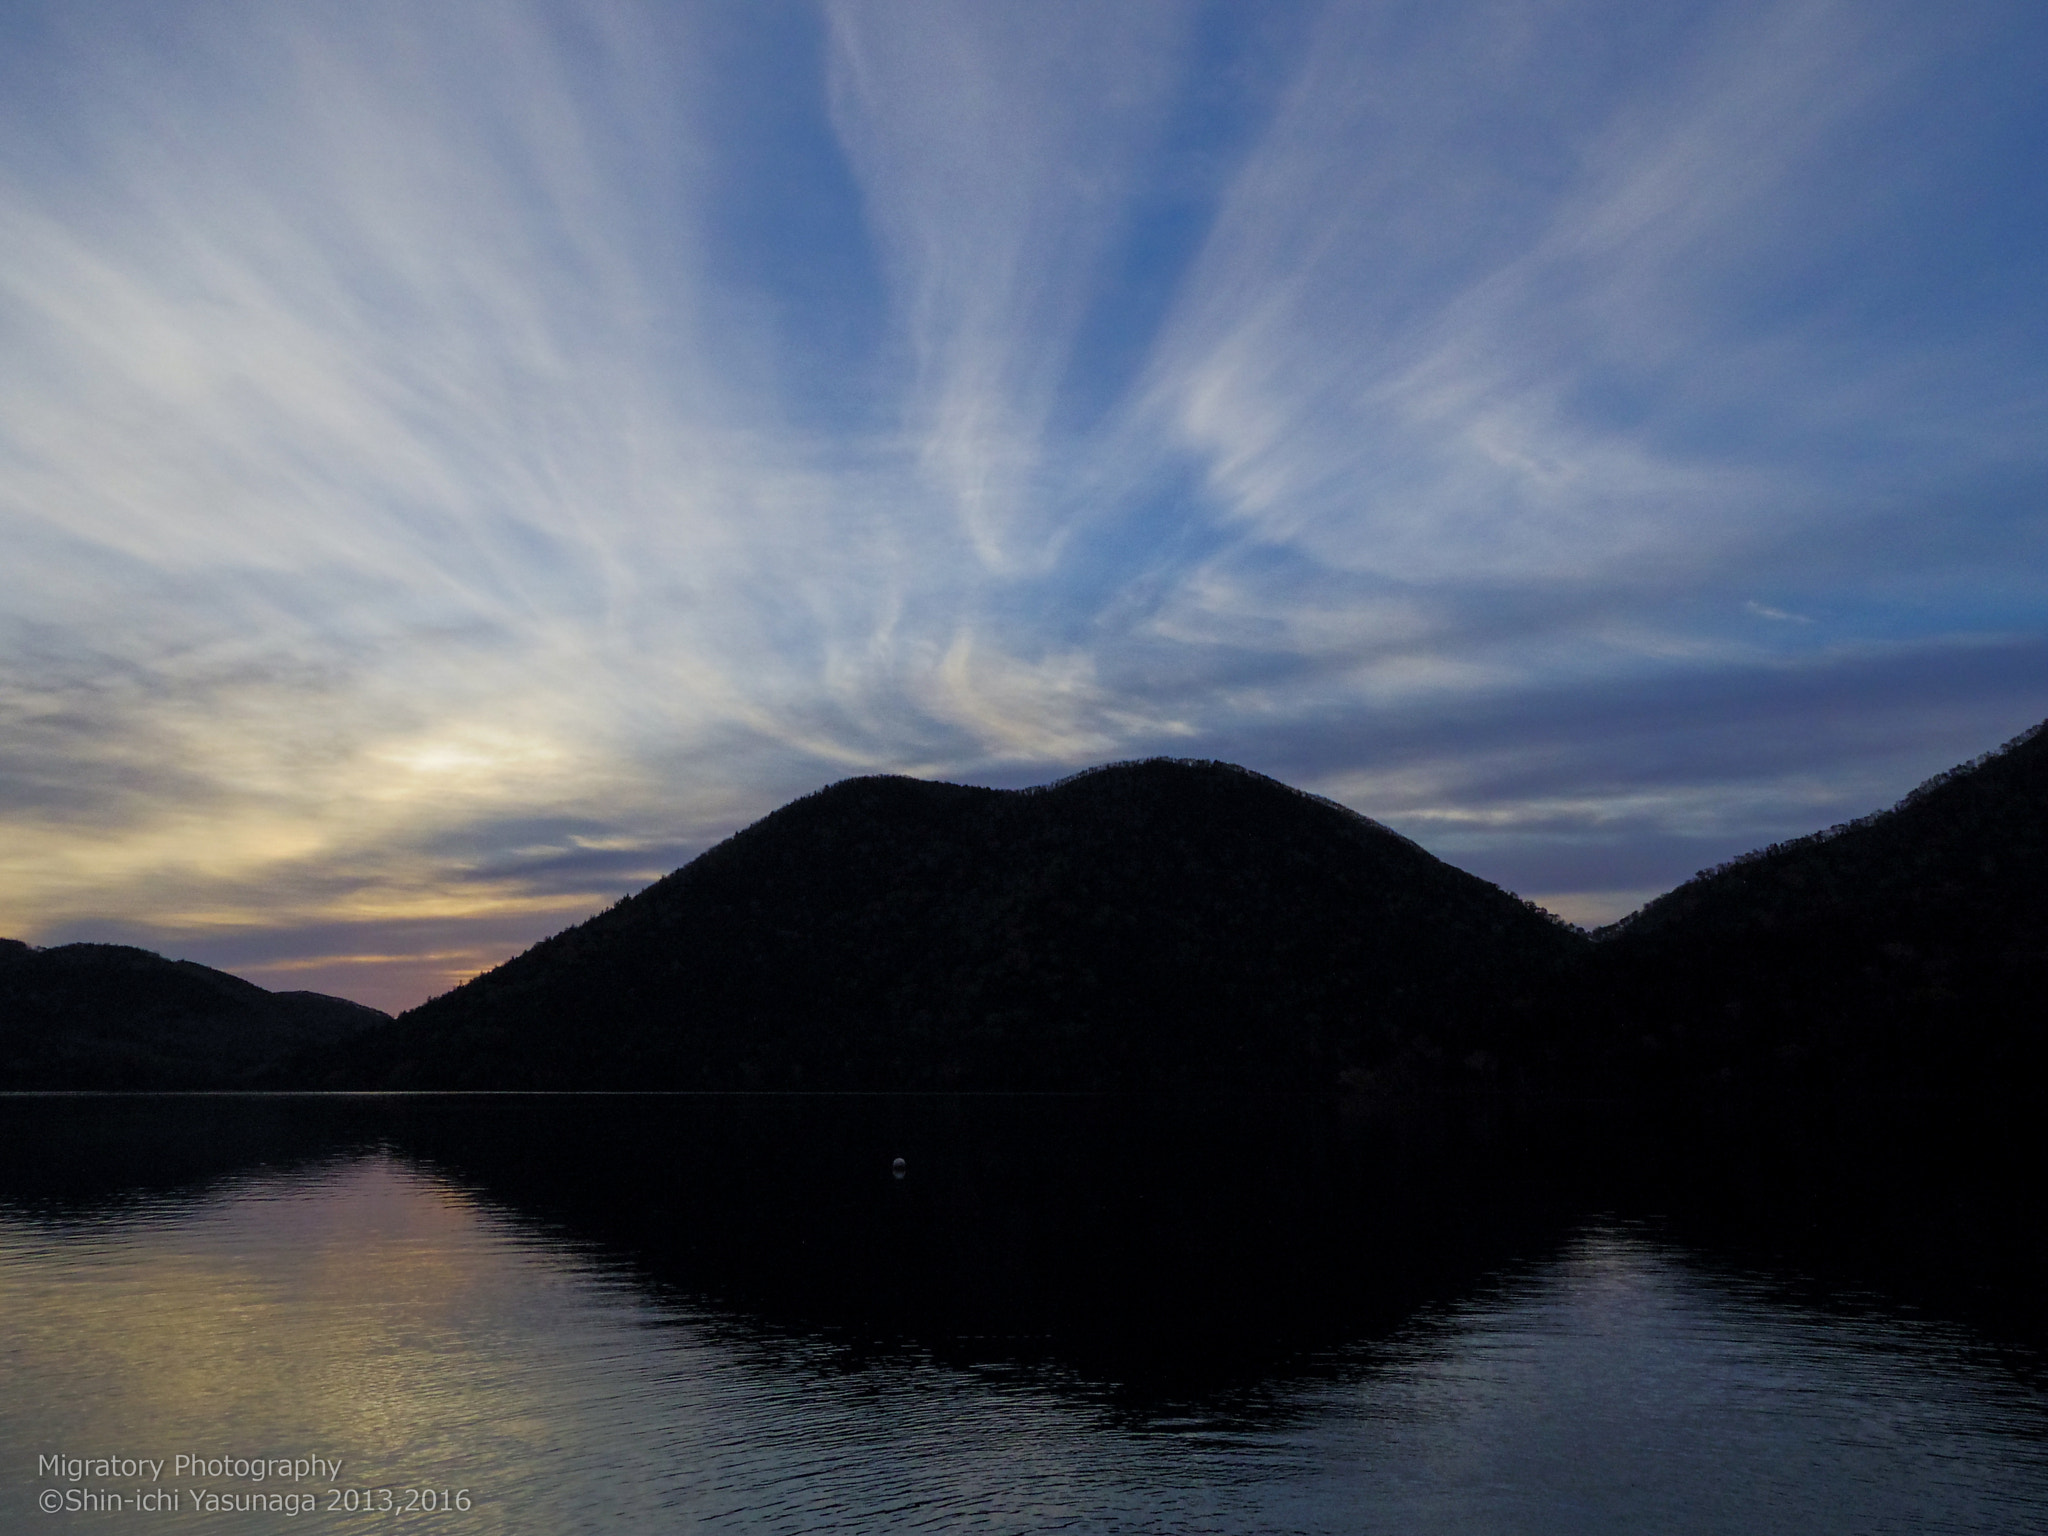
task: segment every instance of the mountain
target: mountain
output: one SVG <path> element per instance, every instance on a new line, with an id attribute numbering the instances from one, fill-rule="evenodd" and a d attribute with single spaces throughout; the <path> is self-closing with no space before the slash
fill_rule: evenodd
<path id="1" fill-rule="evenodd" d="M 1888 811 L 1750 854 L 1702 874 L 1598 935 L 1587 1008 L 1606 1022 L 1593 1047 L 1610 1073 L 1688 1083 L 1768 1082 L 1792 1089 L 1943 1089 L 2039 1083 L 2048 1058 L 2048 722 L 1997 750 L 1930 780 Z"/>
<path id="2" fill-rule="evenodd" d="M 1590 938 L 1346 809 L 1228 764 L 1158 760 L 1098 768 L 1037 790 L 1003 791 L 891 777 L 848 779 L 780 809 L 644 891 L 396 1020 L 338 999 L 268 992 L 220 972 L 112 945 L 39 950 L 0 940 L 0 1087 L 182 1087 L 836 1089 L 1352 1088 L 1385 1094 L 1450 1082 L 1598 1095 L 2040 1090 L 2048 1046 L 2048 730 L 2039 729 L 1925 784 L 1891 810 L 1733 860 Z"/>
<path id="3" fill-rule="evenodd" d="M 1446 1074 L 1482 1079 L 1519 1071 L 1543 1050 L 1556 996 L 1587 946 L 1579 932 L 1347 809 L 1228 764 L 1155 760 L 1095 769 L 1038 790 L 1005 791 L 881 776 L 846 780 L 784 807 L 637 895 L 445 995 L 305 1063 L 303 1080 L 332 1086 L 779 1089 L 1321 1087 Z"/>
<path id="4" fill-rule="evenodd" d="M 16 940 L 0 940 L 0 1089 L 214 1088 L 239 1086 L 285 1053 L 333 1043 L 370 1025 L 388 1022 L 388 1014 L 343 999 L 312 992 L 271 993 L 240 978 L 188 961 L 172 961 L 136 947 L 98 944 L 73 944 L 38 950 Z"/>

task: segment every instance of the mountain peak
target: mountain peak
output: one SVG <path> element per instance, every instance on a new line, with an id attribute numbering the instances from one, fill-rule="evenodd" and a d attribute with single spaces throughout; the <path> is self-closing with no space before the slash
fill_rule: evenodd
<path id="1" fill-rule="evenodd" d="M 1005 1087 L 1332 1086 L 1343 1076 L 1432 1060 L 1499 1059 L 1498 1024 L 1581 944 L 1576 933 L 1352 811 L 1228 763 L 1150 759 L 1109 765 L 1028 790 L 999 790 L 880 775 L 843 780 L 779 809 L 643 892 L 410 1014 L 352 1059 L 385 1081 L 435 1085 L 746 1087 Z"/>

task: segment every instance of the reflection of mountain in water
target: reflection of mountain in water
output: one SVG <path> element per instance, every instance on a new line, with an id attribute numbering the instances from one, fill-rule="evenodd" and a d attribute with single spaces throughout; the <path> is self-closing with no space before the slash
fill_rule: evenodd
<path id="1" fill-rule="evenodd" d="M 849 1528 L 1445 1530 L 2038 1530 L 2048 1497 L 2041 1400 L 2020 1379 L 2042 1352 L 1967 1307 L 1942 1321 L 1940 1288 L 1872 1293 L 1887 1251 L 1875 1244 L 1850 1299 L 1810 1235 L 1802 1258 L 1702 1240 L 1695 1210 L 1712 1176 L 1695 1148 L 1674 1187 L 1625 1126 L 1581 1127 L 1583 1144 L 1484 1116 L 1383 1121 L 1255 1100 L 752 1096 L 127 1100 L 128 1176 L 157 1190 L 142 1201 L 102 1144 L 98 1180 L 51 1196 L 43 1160 L 101 1143 L 107 1101 L 39 1101 L 1 1123 L 0 1284 L 11 1326 L 0 1454 L 27 1466 L 41 1445 L 319 1448 L 365 1482 L 470 1489 L 475 1508 L 433 1523 L 455 1536 L 502 1529 Z M 1829 1163 L 1808 1161 L 1783 1204 L 1789 1234 L 1843 1192 Z M 1738 1169 L 1710 1205 L 1755 1212 L 1762 1192 Z M 1988 1271 L 2016 1302 L 2038 1296 L 2039 1270 Z M 149 1126 L 198 1182 L 165 1188 Z M 2008 1213 L 2039 1231 L 2039 1194 L 2015 1183 Z M 1953 1275 L 1982 1253 L 1934 1253 Z M 194 1162 L 211 1134 L 237 1152 Z"/>
<path id="2" fill-rule="evenodd" d="M 1377 1127 L 1292 1103 L 1025 1097 L 735 1096 L 549 1106 L 547 1117 L 563 1134 L 540 1139 L 517 1112 L 419 1117 L 401 1144 L 465 1184 L 599 1242 L 650 1276 L 753 1318 L 842 1339 L 858 1350 L 880 1339 L 916 1342 L 950 1357 L 997 1360 L 1053 1354 L 1080 1362 L 1140 1363 L 1147 1376 L 1218 1376 L 1387 1327 L 1520 1256 L 1553 1249 L 1571 1213 L 1467 1122 Z"/>
<path id="3" fill-rule="evenodd" d="M 2048 1276 L 2048 1213 L 2025 1119 L 1921 1111 L 1795 1127 L 1736 1117 L 1647 1126 L 1610 1114 L 1528 1117 L 1466 1106 L 1395 1115 L 1297 1099 L 1013 1096 L 482 1096 L 18 1100 L 0 1127 L 0 1209 L 76 1222 L 136 1206 L 183 1205 L 246 1174 L 310 1168 L 373 1147 L 393 1152 L 739 1327 L 822 1336 L 859 1353 L 891 1339 L 964 1360 L 1064 1359 L 1094 1376 L 1236 1380 L 1386 1329 L 1547 1257 L 1590 1218 L 1661 1234 L 1719 1266 L 1772 1277 L 1789 1305 L 1829 1305 L 1844 1292 L 1962 1323 L 2040 1358 L 2048 1337 L 2035 1303 Z"/>

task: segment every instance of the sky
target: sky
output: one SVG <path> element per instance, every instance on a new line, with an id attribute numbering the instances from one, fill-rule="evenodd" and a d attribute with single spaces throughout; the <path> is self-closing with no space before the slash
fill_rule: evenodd
<path id="1" fill-rule="evenodd" d="M 1867 813 L 2048 716 L 2048 24 L 2037 0 L 1265 4 L 1024 0 L 594 4 L 0 3 L 0 935 L 136 943 L 258 980 L 404 1008 L 611 904 L 789 799 L 844 777 L 889 772 L 1011 788 L 1146 755 L 1226 759 L 1344 802 L 1473 873 L 1592 926 L 1743 850 Z"/>

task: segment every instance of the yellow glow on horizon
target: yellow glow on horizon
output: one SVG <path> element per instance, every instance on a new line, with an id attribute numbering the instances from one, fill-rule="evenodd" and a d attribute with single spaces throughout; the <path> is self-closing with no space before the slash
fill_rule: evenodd
<path id="1" fill-rule="evenodd" d="M 576 745 L 575 721 L 519 720 L 512 726 L 457 719 L 423 730 L 369 735 L 356 747 L 312 754 L 286 730 L 268 737 L 223 720 L 207 752 L 183 730 L 163 751 L 169 762 L 203 763 L 215 789 L 200 806 L 155 800 L 131 802 L 124 816 L 91 821 L 16 818 L 0 855 L 0 933 L 43 931 L 73 921 L 139 922 L 162 928 L 243 928 L 295 923 L 469 918 L 568 911 L 616 896 L 616 886 L 535 895 L 518 876 L 483 870 L 441 845 L 446 828 L 498 817 L 596 821 L 659 815 L 665 797 L 607 756 L 593 734 Z M 571 850 L 625 851 L 645 840 L 622 832 L 495 850 L 517 862 Z"/>
<path id="2" fill-rule="evenodd" d="M 265 972 L 285 973 L 348 965 L 383 966 L 402 963 L 415 964 L 458 962 L 466 964 L 476 962 L 481 952 L 472 949 L 423 951 L 418 953 L 344 953 L 274 960 L 252 968 Z"/>

